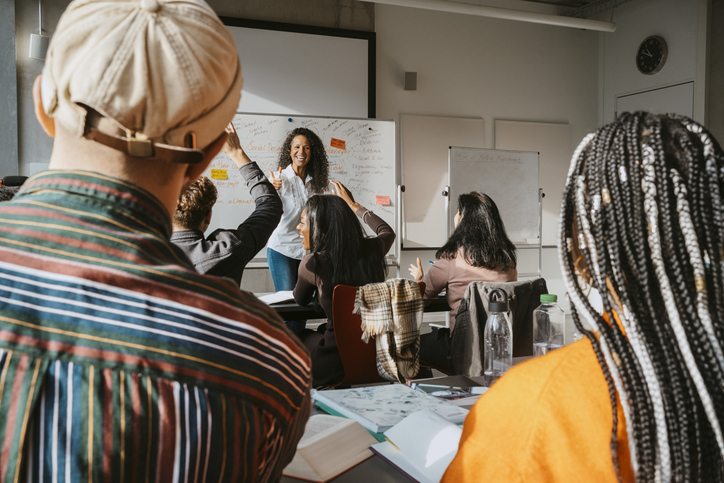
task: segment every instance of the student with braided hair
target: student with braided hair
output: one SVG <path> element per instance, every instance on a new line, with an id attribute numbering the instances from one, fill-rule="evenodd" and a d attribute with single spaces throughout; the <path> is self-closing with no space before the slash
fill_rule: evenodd
<path id="1" fill-rule="evenodd" d="M 722 423 L 724 419 L 724 267 L 724 232 L 722 194 L 724 186 L 724 152 L 704 127 L 685 117 L 629 112 L 584 139 L 573 156 L 563 197 L 560 224 L 559 255 L 576 326 L 586 336 L 583 340 L 513 368 L 477 403 L 466 420 L 458 453 L 442 481 L 488 480 L 493 481 L 723 481 L 724 442 Z M 586 296 L 588 286 L 600 293 L 604 312 L 594 309 Z"/>

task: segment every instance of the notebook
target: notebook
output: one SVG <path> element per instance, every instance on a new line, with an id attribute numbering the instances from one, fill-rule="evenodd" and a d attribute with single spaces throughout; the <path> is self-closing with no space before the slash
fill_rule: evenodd
<path id="1" fill-rule="evenodd" d="M 462 424 L 469 411 L 411 388 L 403 384 L 391 384 L 339 390 L 312 391 L 312 397 L 323 410 L 331 409 L 336 413 L 357 421 L 364 427 L 374 433 L 384 432 L 410 415 L 422 410 L 430 410 L 445 419 L 455 424 Z"/>

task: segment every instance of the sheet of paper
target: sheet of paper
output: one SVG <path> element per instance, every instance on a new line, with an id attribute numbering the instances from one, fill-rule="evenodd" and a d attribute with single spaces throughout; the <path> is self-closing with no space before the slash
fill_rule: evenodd
<path id="1" fill-rule="evenodd" d="M 462 427 L 451 423 L 431 410 L 422 410 L 407 417 L 402 421 L 384 433 L 386 437 L 406 455 L 415 465 L 419 469 L 433 481 L 439 482 L 457 452 L 459 443 L 462 433 Z"/>
<path id="2" fill-rule="evenodd" d="M 398 469 L 413 479 L 421 483 L 437 483 L 430 478 L 408 458 L 395 445 L 387 441 L 373 445 L 370 449 Z"/>
<path id="3" fill-rule="evenodd" d="M 292 291 L 278 291 L 280 292 L 273 293 L 258 297 L 260 300 L 269 305 L 277 303 L 292 301 L 294 300 L 293 293 Z"/>
<path id="4" fill-rule="evenodd" d="M 306 424 L 304 433 L 298 445 L 302 445 L 308 440 L 315 436 L 324 432 L 336 426 L 344 423 L 350 421 L 349 419 L 330 415 L 318 414 L 310 417 Z"/>

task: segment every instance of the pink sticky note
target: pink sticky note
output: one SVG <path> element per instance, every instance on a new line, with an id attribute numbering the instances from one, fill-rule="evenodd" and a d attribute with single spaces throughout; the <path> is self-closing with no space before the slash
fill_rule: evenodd
<path id="1" fill-rule="evenodd" d="M 391 204 L 389 196 L 381 196 L 377 195 L 375 204 L 380 205 L 388 206 Z"/>

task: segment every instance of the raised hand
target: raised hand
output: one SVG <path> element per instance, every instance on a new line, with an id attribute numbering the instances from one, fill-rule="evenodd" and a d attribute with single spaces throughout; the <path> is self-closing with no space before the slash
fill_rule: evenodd
<path id="1" fill-rule="evenodd" d="M 409 270 L 410 275 L 412 276 L 414 280 L 419 281 L 423 279 L 424 273 L 421 262 L 421 260 L 418 256 L 417 261 L 417 265 L 413 264 L 410 265 Z"/>
<path id="2" fill-rule="evenodd" d="M 355 212 L 362 206 L 358 203 L 356 203 L 352 194 L 341 182 L 337 181 L 330 181 L 333 187 L 334 194 L 338 196 L 344 200 L 353 212 Z"/>
<path id="3" fill-rule="evenodd" d="M 222 149 L 235 163 L 239 167 L 240 167 L 251 162 L 242 147 L 237 133 L 232 123 L 230 122 L 225 129 L 225 130 L 229 135 Z"/>

